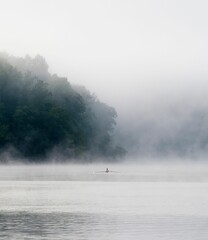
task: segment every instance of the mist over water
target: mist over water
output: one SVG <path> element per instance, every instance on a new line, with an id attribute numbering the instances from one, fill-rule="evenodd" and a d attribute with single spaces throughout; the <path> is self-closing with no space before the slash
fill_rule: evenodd
<path id="1" fill-rule="evenodd" d="M 93 181 L 97 182 L 101 181 L 118 182 L 204 182 L 208 181 L 208 164 L 204 161 L 195 162 L 186 160 L 178 160 L 167 161 L 156 160 L 154 161 L 150 160 L 140 161 L 140 163 L 135 163 L 135 161 L 126 161 L 118 164 L 114 163 L 74 164 L 33 164 L 23 165 L 25 164 L 13 165 L 14 164 L 0 166 L 0 181 Z M 105 172 L 106 168 L 110 170 L 109 174 Z"/>
<path id="2" fill-rule="evenodd" d="M 190 163 L 182 164 L 136 164 L 105 164 L 71 165 L 6 165 L 0 166 L 0 233 L 1 239 L 52 239 L 111 239 L 135 239 L 152 240 L 167 239 L 192 240 L 196 239 L 203 240 L 207 239 L 208 207 L 208 164 L 199 162 L 194 164 Z M 106 167 L 119 172 L 102 172 Z"/>
<path id="3" fill-rule="evenodd" d="M 208 236 L 208 97 L 208 46 L 208 2 L 204 0 L 176 0 L 172 1 L 156 0 L 101 0 L 52 0 L 9 0 L 1 1 L 0 14 L 0 55 L 7 58 L 9 65 L 0 62 L 0 161 L 8 165 L 0 165 L 0 239 L 62 240 L 207 240 Z M 35 161 L 42 161 L 42 157 L 51 164 L 34 164 Z M 124 157 L 127 152 L 126 158 L 115 161 L 116 156 Z M 72 162 L 84 162 L 87 164 L 72 164 Z M 59 164 L 70 160 L 71 164 Z"/>

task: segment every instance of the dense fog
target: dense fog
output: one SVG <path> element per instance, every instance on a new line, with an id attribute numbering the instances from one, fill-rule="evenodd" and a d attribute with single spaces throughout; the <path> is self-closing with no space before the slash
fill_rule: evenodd
<path id="1" fill-rule="evenodd" d="M 110 134 L 112 151 L 134 158 L 158 158 L 163 157 L 196 158 L 206 158 L 208 151 L 208 130 L 207 119 L 208 99 L 207 95 L 208 63 L 208 49 L 207 45 L 208 37 L 208 18 L 206 10 L 208 6 L 207 2 L 203 0 L 195 1 L 182 0 L 170 1 L 138 1 L 134 0 L 126 1 L 113 0 L 109 1 L 84 0 L 72 1 L 63 0 L 45 1 L 20 0 L 16 1 L 9 0 L 2 3 L 0 11 L 0 25 L 1 29 L 0 50 L 21 59 L 35 59 L 37 54 L 47 61 L 39 65 L 39 77 L 45 79 L 53 75 L 59 79 L 66 79 L 77 93 L 84 97 L 83 93 L 99 101 L 100 106 L 112 110 L 113 126 L 115 130 Z M 15 67 L 24 72 L 29 69 L 19 62 Z M 97 118 L 101 122 L 103 115 L 97 111 Z M 91 145 L 98 142 L 95 138 Z M 108 155 L 106 147 L 104 157 Z M 16 65 L 14 61 L 9 63 Z M 102 139 L 102 135 L 96 137 Z"/>

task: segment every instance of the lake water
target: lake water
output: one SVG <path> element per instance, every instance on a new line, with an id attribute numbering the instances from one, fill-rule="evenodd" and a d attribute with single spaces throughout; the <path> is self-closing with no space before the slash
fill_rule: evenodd
<path id="1" fill-rule="evenodd" d="M 61 239 L 76 240 L 139 240 L 208 240 L 208 164 L 193 164 L 187 163 L 182 165 L 143 164 L 139 165 L 109 165 L 109 169 L 118 171 L 118 173 L 110 173 L 98 172 L 105 169 L 105 165 L 70 165 L 0 166 L 0 240 L 17 239 L 42 239 L 57 240 Z"/>

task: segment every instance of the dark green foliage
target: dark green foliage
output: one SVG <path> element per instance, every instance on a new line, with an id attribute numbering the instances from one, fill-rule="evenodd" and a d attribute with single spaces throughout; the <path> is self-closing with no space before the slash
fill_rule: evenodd
<path id="1" fill-rule="evenodd" d="M 89 148 L 92 155 L 96 155 L 97 156 L 101 155 L 105 157 L 110 158 L 122 157 L 127 153 L 122 147 L 114 145 L 113 138 L 113 133 L 114 127 L 116 123 L 115 119 L 117 115 L 115 109 L 99 101 L 95 96 L 91 95 L 88 90 L 81 86 L 74 86 L 74 89 L 81 95 L 84 100 L 86 104 L 85 119 L 86 120 L 85 125 L 87 126 L 85 129 L 85 134 L 86 138 L 90 138 L 89 144 Z"/>
<path id="2" fill-rule="evenodd" d="M 6 147 L 11 146 L 15 148 L 21 156 L 31 159 L 40 160 L 45 159 L 52 150 L 58 149 L 60 155 L 64 155 L 65 158 L 73 157 L 74 158 L 86 158 L 90 156 L 98 157 L 111 157 L 122 156 L 126 153 L 122 148 L 114 146 L 112 139 L 112 135 L 115 123 L 116 113 L 114 109 L 100 102 L 85 89 L 79 87 L 73 88 L 66 78 L 61 78 L 56 75 L 51 76 L 48 72 L 48 66 L 44 59 L 40 56 L 33 58 L 28 57 L 19 59 L 5 55 L 0 55 L 0 151 Z"/>

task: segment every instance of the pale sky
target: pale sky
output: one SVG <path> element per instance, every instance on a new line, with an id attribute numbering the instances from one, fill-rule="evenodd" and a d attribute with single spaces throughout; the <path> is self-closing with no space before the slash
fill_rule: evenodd
<path id="1" fill-rule="evenodd" d="M 134 111 L 135 107 L 145 108 L 148 104 L 157 101 L 163 101 L 168 98 L 184 100 L 186 95 L 199 101 L 208 88 L 208 10 L 208 1 L 204 0 L 94 0 L 0 0 L 0 51 L 5 51 L 12 55 L 21 56 L 28 54 L 32 56 L 39 54 L 45 57 L 50 66 L 50 72 L 63 76 L 67 76 L 70 82 L 85 85 L 90 91 L 95 93 L 101 100 L 113 106 L 122 114 L 123 109 L 130 113 Z"/>

